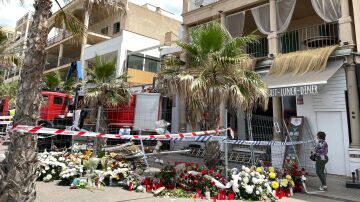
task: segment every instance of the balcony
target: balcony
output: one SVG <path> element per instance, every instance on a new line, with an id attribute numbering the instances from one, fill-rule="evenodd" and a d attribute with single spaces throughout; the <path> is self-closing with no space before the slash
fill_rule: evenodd
<path id="1" fill-rule="evenodd" d="M 283 33 L 279 35 L 279 49 L 281 53 L 286 53 L 305 50 L 324 47 L 329 46 L 340 44 L 339 35 L 338 23 L 325 23 L 298 29 L 293 30 Z"/>
<path id="2" fill-rule="evenodd" d="M 111 37 L 115 31 L 118 31 L 115 33 L 118 33 L 122 30 L 118 30 L 112 31 L 114 29 L 111 27 L 106 27 L 99 30 L 93 29 L 89 29 L 88 32 L 88 43 L 90 43 L 92 45 L 111 38 Z M 48 39 L 47 44 L 48 42 L 47 46 L 48 48 L 61 41 L 72 38 L 73 34 L 68 31 L 63 32 L 65 33 L 59 33 L 52 37 Z"/>
<path id="3" fill-rule="evenodd" d="M 53 70 L 58 67 L 69 66 L 73 62 L 79 60 L 79 58 L 77 57 L 72 58 L 68 57 L 60 57 L 53 55 L 49 54 L 48 53 L 45 67 L 45 71 L 48 72 L 52 71 Z"/>
<path id="4" fill-rule="evenodd" d="M 268 47 L 268 41 L 267 37 L 261 37 L 263 38 L 259 38 L 258 41 L 251 43 L 248 44 L 246 48 L 246 53 L 250 55 L 253 58 L 262 58 L 267 57 L 269 52 Z"/>

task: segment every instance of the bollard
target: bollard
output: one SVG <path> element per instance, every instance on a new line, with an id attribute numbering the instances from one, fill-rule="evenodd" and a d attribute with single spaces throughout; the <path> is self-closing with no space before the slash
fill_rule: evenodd
<path id="1" fill-rule="evenodd" d="M 360 180 L 360 168 L 356 169 L 356 181 L 359 182 Z"/>

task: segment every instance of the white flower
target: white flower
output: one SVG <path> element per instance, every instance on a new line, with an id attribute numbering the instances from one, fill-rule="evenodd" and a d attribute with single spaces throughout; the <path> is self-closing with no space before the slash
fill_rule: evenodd
<path id="1" fill-rule="evenodd" d="M 44 174 L 47 172 L 44 170 L 40 171 Z"/>
<path id="2" fill-rule="evenodd" d="M 248 177 L 244 177 L 243 180 L 243 181 L 246 185 L 247 183 L 248 185 L 249 179 Z"/>
<path id="3" fill-rule="evenodd" d="M 246 184 L 245 189 L 246 193 L 251 194 L 253 193 L 253 186 L 247 185 Z"/>
<path id="4" fill-rule="evenodd" d="M 46 171 L 50 169 L 47 165 L 45 168 Z"/>
<path id="5" fill-rule="evenodd" d="M 256 190 L 255 194 L 257 195 L 261 195 L 260 194 L 259 190 Z"/>
<path id="6" fill-rule="evenodd" d="M 250 168 L 246 167 L 245 167 L 244 171 L 247 173 L 250 173 Z"/>
<path id="7" fill-rule="evenodd" d="M 260 187 L 258 187 L 257 190 L 258 191 L 261 193 L 263 192 L 262 188 Z"/>
<path id="8" fill-rule="evenodd" d="M 272 193 L 272 189 L 269 185 L 269 184 L 266 183 L 267 190 L 267 194 L 271 194 Z"/>
<path id="9" fill-rule="evenodd" d="M 256 175 L 254 174 L 256 173 L 252 172 L 249 174 L 253 177 Z"/>
<path id="10" fill-rule="evenodd" d="M 55 170 L 53 168 L 51 171 L 52 174 L 55 174 Z"/>
<path id="11" fill-rule="evenodd" d="M 252 180 L 253 185 L 254 184 L 258 184 L 259 182 L 259 180 L 257 178 L 253 177 Z"/>
<path id="12" fill-rule="evenodd" d="M 307 179 L 303 174 L 301 178 L 302 181 L 306 181 Z"/>
<path id="13" fill-rule="evenodd" d="M 59 161 L 64 162 L 65 160 L 65 158 L 64 157 L 60 157 L 59 160 Z"/>

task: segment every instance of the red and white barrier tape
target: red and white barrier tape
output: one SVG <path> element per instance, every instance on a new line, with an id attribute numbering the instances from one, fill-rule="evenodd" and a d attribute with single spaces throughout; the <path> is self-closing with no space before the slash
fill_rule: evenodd
<path id="1" fill-rule="evenodd" d="M 13 127 L 10 131 L 16 132 L 20 132 L 36 134 L 42 134 L 65 135 L 73 136 L 92 137 L 102 138 L 123 139 L 140 139 L 153 138 L 160 139 L 181 138 L 208 135 L 220 133 L 230 131 L 231 136 L 233 136 L 233 132 L 231 128 L 224 129 L 218 130 L 211 130 L 195 132 L 183 133 L 176 134 L 154 135 L 132 135 L 112 134 L 102 133 L 86 131 L 72 131 L 68 130 L 60 129 L 47 128 L 39 126 L 32 126 L 18 125 Z"/>

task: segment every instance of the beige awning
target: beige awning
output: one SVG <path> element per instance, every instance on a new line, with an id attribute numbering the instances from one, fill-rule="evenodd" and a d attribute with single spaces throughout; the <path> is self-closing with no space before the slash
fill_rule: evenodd
<path id="1" fill-rule="evenodd" d="M 267 75 L 263 77 L 264 82 L 266 83 L 269 89 L 270 96 L 289 96 L 303 94 L 316 94 L 318 91 L 318 86 L 326 84 L 329 79 L 341 68 L 344 63 L 344 60 L 333 60 L 328 62 L 325 70 L 321 72 L 310 72 L 300 75 L 287 74 L 281 75 Z"/>

